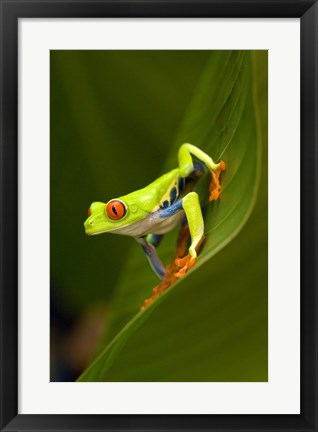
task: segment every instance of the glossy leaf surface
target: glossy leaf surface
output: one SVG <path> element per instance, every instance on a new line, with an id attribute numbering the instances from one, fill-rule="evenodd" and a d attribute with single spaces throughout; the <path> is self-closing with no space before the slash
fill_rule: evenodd
<path id="1" fill-rule="evenodd" d="M 100 354 L 79 379 L 85 381 L 261 381 L 267 380 L 267 213 L 266 179 L 263 174 L 260 191 L 258 187 L 261 171 L 261 166 L 265 166 L 266 152 L 261 153 L 261 135 L 266 139 L 266 94 L 260 83 L 266 81 L 266 74 L 258 68 L 267 64 L 256 53 L 235 51 L 218 51 L 212 53 L 182 123 L 167 160 L 163 164 L 163 172 L 176 166 L 178 146 L 184 142 L 191 142 L 210 154 L 217 161 L 221 158 L 227 163 L 227 169 L 222 179 L 222 192 L 220 202 L 207 203 L 207 183 L 203 180 L 200 186 L 207 238 L 196 266 L 143 312 L 138 312 L 139 307 L 151 292 L 156 283 L 145 258 L 136 245 L 127 256 L 113 295 L 111 326 L 105 338 Z M 176 233 L 171 233 L 159 248 L 160 255 L 167 264 L 174 253 Z M 257 204 L 248 224 L 239 233 L 251 213 L 257 197 Z M 264 106 L 260 106 L 260 100 L 265 101 Z"/>

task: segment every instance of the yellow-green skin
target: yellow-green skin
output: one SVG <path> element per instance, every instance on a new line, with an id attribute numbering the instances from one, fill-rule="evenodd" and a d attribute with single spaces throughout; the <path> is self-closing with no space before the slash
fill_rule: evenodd
<path id="1" fill-rule="evenodd" d="M 183 144 L 179 149 L 178 155 L 179 167 L 174 169 L 163 175 L 147 186 L 141 189 L 115 199 L 122 202 L 126 209 L 124 216 L 118 220 L 111 219 L 107 214 L 106 209 L 108 203 L 93 202 L 89 208 L 90 215 L 84 223 L 86 235 L 96 235 L 108 232 L 112 233 L 132 236 L 141 244 L 148 258 L 153 269 L 159 278 L 164 277 L 164 268 L 155 251 L 156 244 L 152 243 L 151 235 L 161 236 L 175 227 L 185 215 L 190 230 L 191 242 L 189 253 L 192 258 L 196 259 L 197 253 L 196 248 L 200 243 L 204 235 L 204 224 L 198 195 L 193 190 L 197 180 L 203 172 L 203 167 L 212 172 L 218 170 L 221 165 L 213 162 L 212 158 L 198 148 L 190 144 Z M 198 163 L 194 164 L 193 155 Z"/>
<path id="2" fill-rule="evenodd" d="M 144 235 L 154 231 L 152 230 L 146 233 L 144 231 L 150 228 L 136 223 L 145 219 L 150 214 L 155 212 L 160 208 L 160 204 L 168 197 L 172 188 L 178 180 L 179 176 L 179 169 L 174 169 L 160 177 L 144 188 L 115 199 L 122 201 L 126 206 L 126 213 L 122 219 L 118 220 L 114 220 L 107 217 L 105 210 L 107 203 L 97 202 L 92 203 L 90 207 L 91 216 L 84 223 L 86 234 L 91 235 L 101 234 L 107 232 L 128 235 Z M 132 234 L 127 234 L 128 230 Z"/>

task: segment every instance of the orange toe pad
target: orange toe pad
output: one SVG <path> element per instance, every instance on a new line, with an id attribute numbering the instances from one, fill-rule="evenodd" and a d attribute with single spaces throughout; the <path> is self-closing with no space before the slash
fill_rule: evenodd
<path id="1" fill-rule="evenodd" d="M 220 193 L 221 188 L 220 181 L 220 173 L 226 169 L 226 165 L 223 160 L 220 163 L 220 167 L 215 171 L 211 171 L 211 176 L 212 178 L 209 190 L 210 194 L 209 201 L 218 200 Z"/>
<path id="2" fill-rule="evenodd" d="M 173 275 L 176 276 L 174 277 L 181 278 L 187 271 L 187 270 L 194 266 L 196 262 L 197 258 L 193 258 L 190 254 L 187 254 L 185 257 L 176 259 L 175 262 L 178 267 L 181 267 L 179 271 Z"/>

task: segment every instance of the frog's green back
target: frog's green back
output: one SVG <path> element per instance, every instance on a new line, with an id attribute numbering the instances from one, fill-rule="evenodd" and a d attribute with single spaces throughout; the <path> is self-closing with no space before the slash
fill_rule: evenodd
<path id="1" fill-rule="evenodd" d="M 119 197 L 119 199 L 125 202 L 129 207 L 134 205 L 143 210 L 143 211 L 152 212 L 159 208 L 161 202 L 169 196 L 172 188 L 178 180 L 179 176 L 179 170 L 180 169 L 176 168 L 161 176 L 153 182 L 144 188 L 131 193 L 124 196 Z"/>

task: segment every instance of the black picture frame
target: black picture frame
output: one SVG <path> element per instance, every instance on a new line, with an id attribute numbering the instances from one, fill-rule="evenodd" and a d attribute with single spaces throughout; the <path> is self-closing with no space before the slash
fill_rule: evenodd
<path id="1" fill-rule="evenodd" d="M 1 10 L 1 186 L 1 292 L 1 431 L 131 431 L 135 430 L 160 431 L 184 430 L 191 431 L 209 430 L 218 431 L 318 431 L 317 370 L 317 327 L 318 317 L 316 260 L 317 256 L 317 114 L 318 99 L 317 94 L 317 38 L 318 6 L 316 1 L 298 0 L 259 1 L 255 0 L 183 0 L 163 1 L 153 0 L 75 1 L 44 0 L 40 1 L 18 0 L 1 0 Z M 53 18 L 57 17 L 75 18 L 92 17 L 226 17 L 300 18 L 301 26 L 301 396 L 301 414 L 297 415 L 24 415 L 18 414 L 18 123 L 18 18 Z"/>

